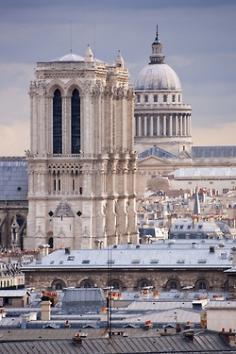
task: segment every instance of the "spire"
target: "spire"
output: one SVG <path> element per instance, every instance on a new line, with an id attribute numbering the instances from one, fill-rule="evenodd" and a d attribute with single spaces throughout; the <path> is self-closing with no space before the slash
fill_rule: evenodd
<path id="1" fill-rule="evenodd" d="M 158 24 L 156 27 L 156 36 L 154 41 L 152 44 L 152 53 L 150 57 L 150 63 L 148 64 L 160 64 L 164 63 L 165 56 L 164 55 L 162 52 L 162 45 L 159 39 Z"/>
<path id="2" fill-rule="evenodd" d="M 155 43 L 159 43 L 159 38 L 158 27 L 158 23 L 156 26 L 156 34 Z"/>
<path id="3" fill-rule="evenodd" d="M 124 60 L 121 54 L 120 50 L 118 50 L 118 55 L 117 53 L 116 61 L 115 63 L 117 67 L 125 68 L 124 67 Z"/>

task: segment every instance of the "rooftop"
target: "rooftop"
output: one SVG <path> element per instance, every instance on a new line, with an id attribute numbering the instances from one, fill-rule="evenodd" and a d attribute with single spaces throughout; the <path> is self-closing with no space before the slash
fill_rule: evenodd
<path id="1" fill-rule="evenodd" d="M 179 240 L 168 240 L 165 242 L 159 242 L 148 245 L 122 245 L 104 249 L 92 249 L 72 250 L 69 255 L 63 249 L 57 250 L 49 255 L 44 257 L 40 260 L 36 260 L 22 268 L 25 271 L 33 269 L 55 269 L 59 268 L 68 269 L 88 269 L 107 268 L 108 266 L 112 268 L 153 268 L 157 269 L 164 268 L 196 268 L 219 268 L 226 269 L 232 267 L 232 260 L 231 249 L 236 243 L 231 240 L 223 242 L 218 240 L 204 240 L 192 242 L 176 242 Z M 214 252 L 209 252 L 210 246 L 214 246 Z"/>
<path id="2" fill-rule="evenodd" d="M 233 352 L 233 348 L 230 348 L 228 344 L 216 333 L 202 333 L 196 334 L 193 340 L 190 340 L 181 334 L 173 336 L 165 336 L 159 337 L 154 334 L 152 336 L 148 336 L 149 331 L 138 330 L 132 330 L 132 332 L 137 332 L 136 336 L 125 337 L 117 335 L 109 339 L 104 337 L 94 338 L 84 338 L 81 343 L 76 344 L 71 341 L 76 332 L 70 329 L 59 330 L 55 329 L 51 330 L 46 330 L 17 330 L 5 331 L 1 330 L 0 335 L 0 353 L 23 354 L 37 352 L 50 354 L 69 353 L 78 353 L 89 354 L 94 353 L 98 354 L 127 353 L 180 353 L 206 353 L 211 352 L 223 354 L 227 350 Z M 127 333 L 131 332 L 129 329 Z"/>

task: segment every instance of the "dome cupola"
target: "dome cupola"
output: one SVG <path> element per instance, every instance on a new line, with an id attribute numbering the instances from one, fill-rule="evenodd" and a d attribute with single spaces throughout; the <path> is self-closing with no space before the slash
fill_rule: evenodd
<path id="1" fill-rule="evenodd" d="M 178 76 L 172 68 L 164 62 L 165 56 L 162 51 L 162 44 L 159 39 L 158 26 L 157 24 L 156 35 L 155 39 L 152 45 L 152 53 L 150 57 L 150 63 L 143 68 L 138 75 L 135 85 L 135 90 L 160 90 L 177 91 L 181 91 L 181 84 L 180 80 Z"/>

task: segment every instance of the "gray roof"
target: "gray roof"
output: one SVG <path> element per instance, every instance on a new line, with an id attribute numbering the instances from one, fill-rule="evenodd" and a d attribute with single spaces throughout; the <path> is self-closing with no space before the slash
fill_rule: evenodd
<path id="1" fill-rule="evenodd" d="M 234 146 L 192 146 L 191 150 L 191 154 L 192 159 L 206 158 L 236 158 L 236 145 Z M 139 159 L 142 159 L 151 156 L 155 156 L 161 158 L 166 158 L 175 159 L 179 157 L 159 147 L 155 146 L 152 147 L 147 149 L 143 151 L 139 154 Z"/>
<path id="2" fill-rule="evenodd" d="M 0 160 L 0 200 L 4 201 L 15 200 L 27 200 L 28 184 L 27 161 L 22 157 L 2 157 Z"/>
<path id="3" fill-rule="evenodd" d="M 83 303 L 92 302 L 100 302 L 105 301 L 105 297 L 103 292 L 102 289 L 98 288 L 65 288 L 64 291 L 64 295 L 62 301 L 64 303 L 79 302 Z"/>
<path id="4" fill-rule="evenodd" d="M 219 158 L 219 157 L 223 158 L 232 157 L 236 157 L 236 145 L 232 145 L 234 146 L 193 146 L 192 149 L 192 156 L 194 159 L 197 158 Z"/>
<path id="5" fill-rule="evenodd" d="M 14 297 L 12 298 L 20 297 L 24 297 L 27 293 L 27 289 L 14 289 L 10 290 L 0 290 L 0 298 L 3 297 Z"/>
<path id="6" fill-rule="evenodd" d="M 14 331 L 12 331 L 10 340 L 8 334 L 5 335 L 3 331 L 1 331 L 0 345 L 0 354 L 7 354 L 44 353 L 50 354 L 75 353 L 93 354 L 132 353 L 203 353 L 213 352 L 222 354 L 231 349 L 233 353 L 234 348 L 230 348 L 228 344 L 216 333 L 204 333 L 196 335 L 192 341 L 182 335 L 168 336 L 156 337 L 158 336 L 148 337 L 139 336 L 133 337 L 112 336 L 111 339 L 102 337 L 98 338 L 88 338 L 82 339 L 82 344 L 73 344 L 72 339 L 58 339 L 56 335 L 57 330 L 53 330 L 57 339 L 46 339 L 42 340 L 42 336 L 38 336 L 37 339 L 33 339 L 23 340 L 25 331 L 23 329 L 21 339 L 14 340 Z M 64 330 L 64 333 L 67 333 L 71 335 L 71 331 Z"/>
<path id="7" fill-rule="evenodd" d="M 107 268 L 109 264 L 112 269 L 129 268 L 129 269 L 152 268 L 158 269 L 177 268 L 204 268 L 217 268 L 226 269 L 232 267 L 232 261 L 231 248 L 235 246 L 235 242 L 230 240 L 225 242 L 217 240 L 209 240 L 209 242 L 195 241 L 194 243 L 190 242 L 180 242 L 172 240 L 167 240 L 167 242 L 159 242 L 148 245 L 122 245 L 107 249 L 84 249 L 71 251 L 69 256 L 64 250 L 57 250 L 46 256 L 40 261 L 34 261 L 21 269 L 24 271 L 38 269 L 61 269 L 65 270 L 72 269 L 102 269 Z M 215 246 L 214 253 L 210 252 L 209 246 Z"/>

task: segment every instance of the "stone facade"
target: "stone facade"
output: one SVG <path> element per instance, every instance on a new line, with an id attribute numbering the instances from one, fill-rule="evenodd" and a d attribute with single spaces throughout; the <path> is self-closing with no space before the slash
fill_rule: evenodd
<path id="1" fill-rule="evenodd" d="M 29 206 L 27 233 L 24 244 L 25 248 L 35 248 L 44 243 L 49 243 L 52 248 L 70 247 L 75 249 L 84 248 L 94 248 L 118 243 L 137 242 L 135 200 L 136 156 L 133 150 L 133 126 L 134 94 L 128 80 L 128 71 L 124 67 L 123 60 L 119 53 L 114 67 L 94 59 L 90 48 L 88 47 L 85 58 L 70 54 L 54 62 L 37 63 L 35 79 L 30 86 L 31 108 L 31 148 L 27 155 L 28 160 L 29 188 L 28 194 Z M 77 134 L 80 140 L 80 147 L 76 154 L 73 150 L 72 98 L 74 90 L 78 91 L 80 105 L 78 109 L 79 120 Z M 54 126 L 58 113 L 54 107 L 54 98 L 56 94 L 60 96 L 61 101 L 61 134 L 59 141 L 61 151 L 56 151 L 55 144 L 58 137 L 58 127 Z"/>
<path id="2" fill-rule="evenodd" d="M 37 272 L 28 270 L 23 270 L 25 273 L 26 285 L 35 287 L 39 289 L 43 288 L 82 287 L 91 287 L 95 286 L 103 288 L 110 285 L 116 288 L 132 290 L 139 289 L 145 286 L 153 286 L 157 290 L 162 290 L 180 289 L 191 284 L 195 290 L 204 289 L 211 291 L 218 291 L 229 290 L 228 280 L 228 276 L 223 269 L 178 269 L 177 271 L 173 269 L 146 269 L 142 268 L 130 269 L 110 269 L 110 274 L 108 277 L 108 269 L 89 269 L 77 270 L 61 268 L 50 271 L 46 270 L 37 270 Z M 231 277 L 230 288 L 233 289 L 236 280 Z"/>

